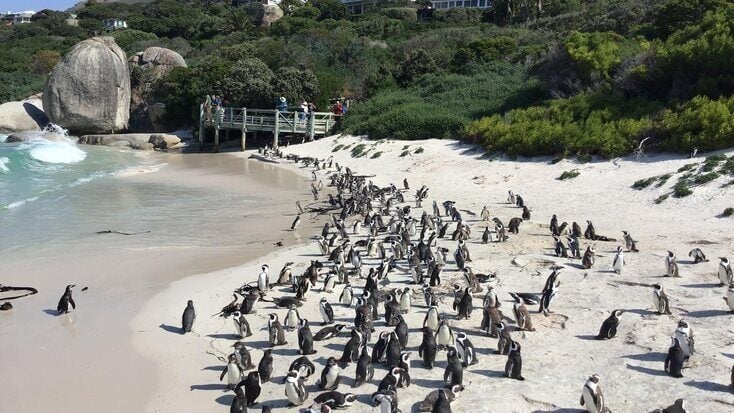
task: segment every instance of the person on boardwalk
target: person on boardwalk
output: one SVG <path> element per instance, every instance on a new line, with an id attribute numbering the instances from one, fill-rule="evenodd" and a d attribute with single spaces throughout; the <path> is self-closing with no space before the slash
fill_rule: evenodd
<path id="1" fill-rule="evenodd" d="M 281 96 L 276 103 L 276 109 L 279 111 L 283 112 L 287 111 L 288 105 L 287 101 L 285 97 Z"/>
<path id="2" fill-rule="evenodd" d="M 206 115 L 206 119 L 207 121 L 211 121 L 212 107 L 212 99 L 210 95 L 206 95 L 205 101 L 204 104 L 204 108 Z"/>

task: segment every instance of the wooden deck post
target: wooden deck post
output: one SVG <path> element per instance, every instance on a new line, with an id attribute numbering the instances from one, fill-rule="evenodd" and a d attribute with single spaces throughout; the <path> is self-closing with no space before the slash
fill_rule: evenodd
<path id="1" fill-rule="evenodd" d="M 246 108 L 242 108 L 243 113 L 242 117 L 241 136 L 241 151 L 245 151 L 246 147 L 246 138 L 247 128 L 246 124 L 247 120 L 247 113 Z"/>
<path id="2" fill-rule="evenodd" d="M 309 141 L 313 141 L 315 136 L 315 120 L 316 120 L 314 112 L 310 112 L 309 115 L 309 122 L 308 139 Z"/>
<path id="3" fill-rule="evenodd" d="M 219 126 L 218 124 L 215 128 L 215 143 L 214 152 L 217 153 L 219 152 L 219 135 L 220 131 Z"/>
<path id="4" fill-rule="evenodd" d="M 273 141 L 273 148 L 274 150 L 278 148 L 279 128 L 279 123 L 280 111 L 276 109 L 275 112 L 274 134 Z"/>
<path id="5" fill-rule="evenodd" d="M 200 109 L 200 114 L 199 135 L 199 139 L 200 145 L 199 149 L 200 151 L 203 149 L 205 136 L 205 128 L 204 126 L 205 122 L 204 111 L 205 113 L 204 105 L 202 105 Z"/>

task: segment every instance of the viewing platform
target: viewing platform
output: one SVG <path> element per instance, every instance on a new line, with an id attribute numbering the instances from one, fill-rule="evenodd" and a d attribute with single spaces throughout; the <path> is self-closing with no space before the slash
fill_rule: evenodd
<path id="1" fill-rule="evenodd" d="M 199 139 L 202 148 L 204 146 L 206 128 L 214 128 L 214 138 L 215 152 L 219 151 L 220 131 L 226 131 L 235 130 L 241 132 L 241 150 L 245 150 L 247 133 L 265 132 L 274 134 L 272 146 L 275 150 L 279 145 L 279 136 L 283 134 L 304 135 L 309 141 L 318 136 L 327 136 L 334 127 L 339 116 L 332 113 L 322 112 L 314 112 L 304 116 L 303 112 L 271 110 L 224 107 L 218 111 L 213 110 L 209 119 L 202 109 L 200 116 Z"/>

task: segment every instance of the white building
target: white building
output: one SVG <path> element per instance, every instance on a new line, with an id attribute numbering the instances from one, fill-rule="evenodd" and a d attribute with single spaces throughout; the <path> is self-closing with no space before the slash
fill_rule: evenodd
<path id="1" fill-rule="evenodd" d="M 121 19 L 105 19 L 103 22 L 104 26 L 104 30 L 107 32 L 128 28 L 127 22 L 125 20 Z"/>
<path id="2" fill-rule="evenodd" d="M 432 2 L 433 9 L 446 9 L 459 7 L 470 8 L 489 8 L 492 4 L 492 0 L 437 0 Z"/>
<path id="3" fill-rule="evenodd" d="M 24 11 L 22 12 L 8 12 L 1 15 L 0 20 L 7 23 L 12 24 L 27 24 L 31 23 L 31 17 L 36 13 L 33 11 Z"/>

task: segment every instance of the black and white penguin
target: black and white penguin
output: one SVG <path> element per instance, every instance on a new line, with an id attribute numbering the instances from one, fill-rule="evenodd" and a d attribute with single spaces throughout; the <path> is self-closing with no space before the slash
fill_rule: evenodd
<path id="1" fill-rule="evenodd" d="M 319 383 L 319 387 L 323 390 L 335 390 L 338 388 L 340 380 L 340 369 L 337 363 L 336 358 L 332 357 L 328 357 L 326 365 L 322 371 L 321 375 L 321 379 Z"/>
<path id="2" fill-rule="evenodd" d="M 196 314 L 192 300 L 188 300 L 187 305 L 183 313 L 182 318 L 182 334 L 193 331 L 192 330 L 193 325 L 196 318 Z M 69 291 L 69 299 L 73 306 L 73 300 L 71 300 L 70 289 L 68 286 L 67 288 Z M 61 302 L 59 305 L 61 306 Z"/>
<path id="3" fill-rule="evenodd" d="M 335 324 L 337 325 L 327 326 L 319 330 L 314 336 L 314 341 L 323 341 L 328 340 L 337 336 L 347 327 L 343 324 Z"/>
<path id="4" fill-rule="evenodd" d="M 238 311 L 235 311 L 232 316 L 233 322 L 235 329 L 236 333 L 240 338 L 244 338 L 252 336 L 252 332 L 248 322 L 243 314 Z"/>
<path id="5" fill-rule="evenodd" d="M 258 289 L 261 293 L 266 294 L 269 290 L 270 286 L 269 277 L 269 266 L 265 263 L 261 268 L 262 270 L 258 276 L 258 280 L 257 285 L 258 285 Z"/>
<path id="6" fill-rule="evenodd" d="M 64 292 L 61 297 L 58 303 L 57 307 L 57 311 L 58 315 L 69 313 L 70 307 L 75 310 L 76 306 L 72 296 L 72 289 L 76 285 L 67 285 Z M 186 324 L 184 321 L 183 326 L 184 333 L 191 331 L 191 326 L 186 331 Z M 189 304 L 193 312 L 193 302 L 189 300 Z M 184 315 L 184 317 L 186 313 L 186 309 Z M 192 326 L 193 322 L 192 320 L 191 324 Z M 187 306 L 188 311 L 189 306 Z"/>
<path id="7" fill-rule="evenodd" d="M 463 385 L 463 366 L 456 349 L 450 346 L 447 353 L 447 359 L 448 363 L 444 373 L 443 379 L 445 384 L 450 386 L 459 385 Z"/>
<path id="8" fill-rule="evenodd" d="M 466 319 L 470 318 L 471 313 L 473 309 L 472 298 L 471 292 L 469 287 L 466 287 L 462 296 L 460 300 L 454 309 L 458 311 L 457 320 Z"/>
<path id="9" fill-rule="evenodd" d="M 444 391 L 438 391 L 437 398 L 432 408 L 431 413 L 452 413 L 450 403 Z"/>
<path id="10" fill-rule="evenodd" d="M 292 262 L 286 262 L 280 272 L 277 282 L 278 285 L 287 285 L 291 284 L 292 280 L 292 272 L 291 268 L 294 263 Z"/>
<path id="11" fill-rule="evenodd" d="M 623 233 L 623 237 L 625 241 L 626 247 L 629 252 L 639 252 L 639 251 L 636 246 L 636 241 L 634 240 L 633 239 L 628 231 L 622 231 Z"/>
<path id="12" fill-rule="evenodd" d="M 372 359 L 368 353 L 366 347 L 367 346 L 363 347 L 359 358 L 357 363 L 356 372 L 355 382 L 354 387 L 358 387 L 367 382 L 371 381 L 374 376 L 374 368 L 372 364 Z"/>
<path id="13" fill-rule="evenodd" d="M 284 326 L 288 331 L 292 331 L 296 329 L 300 326 L 301 317 L 295 305 L 290 305 L 288 311 L 284 320 Z"/>
<path id="14" fill-rule="evenodd" d="M 305 356 L 300 356 L 291 363 L 287 371 L 296 371 L 299 377 L 307 379 L 315 373 L 315 367 L 313 363 Z"/>
<path id="15" fill-rule="evenodd" d="M 504 371 L 505 377 L 511 378 L 522 381 L 526 380 L 522 375 L 522 363 L 521 346 L 518 342 L 512 341 L 510 345 L 508 356 Z"/>
<path id="16" fill-rule="evenodd" d="M 449 388 L 443 388 L 431 391 L 424 399 L 419 405 L 417 409 L 418 412 L 433 412 L 434 407 L 439 397 L 440 393 L 444 393 L 445 396 L 449 403 L 455 400 L 458 395 L 458 393 L 464 390 L 464 386 L 460 385 L 456 385 Z"/>
<path id="17" fill-rule="evenodd" d="M 402 369 L 398 367 L 391 367 L 387 375 L 382 379 L 378 386 L 377 392 L 383 392 L 392 389 L 392 390 L 396 389 L 400 380 Z"/>
<path id="18" fill-rule="evenodd" d="M 290 226 L 291 231 L 296 231 L 300 225 L 301 223 L 301 216 L 299 213 L 292 223 L 291 228 Z"/>
<path id="19" fill-rule="evenodd" d="M 318 395 L 314 399 L 315 403 L 321 404 L 321 409 L 318 413 L 325 413 L 324 407 L 328 407 L 330 409 L 343 409 L 349 407 L 357 400 L 357 396 L 352 393 L 341 393 L 337 391 L 328 391 Z M 326 411 L 330 413 L 330 410 Z"/>
<path id="20" fill-rule="evenodd" d="M 598 334 L 595 338 L 598 340 L 610 339 L 614 337 L 617 332 L 617 328 L 620 322 L 620 317 L 623 311 L 621 310 L 614 310 L 611 314 L 603 323 Z"/>
<path id="21" fill-rule="evenodd" d="M 400 296 L 399 303 L 400 311 L 402 314 L 406 314 L 410 312 L 412 305 L 412 300 L 410 288 L 405 287 L 402 292 Z"/>
<path id="22" fill-rule="evenodd" d="M 515 293 L 510 293 L 514 301 L 513 306 L 513 311 L 515 318 L 517 326 L 520 330 L 535 331 L 532 322 L 529 312 L 525 306 L 521 298 Z"/>
<path id="23" fill-rule="evenodd" d="M 585 407 L 586 411 L 590 413 L 609 413 L 603 393 L 599 383 L 600 379 L 598 375 L 595 374 L 588 378 L 583 387 L 580 402 L 581 406 Z"/>
<path id="24" fill-rule="evenodd" d="M 243 300 L 241 304 L 239 309 L 240 313 L 245 314 L 251 314 L 253 310 L 255 303 L 261 299 L 260 293 L 257 291 L 251 291 L 251 292 L 243 296 Z"/>
<path id="25" fill-rule="evenodd" d="M 693 263 L 696 264 L 703 262 L 707 262 L 708 260 L 705 255 L 703 251 L 699 248 L 695 248 L 690 251 L 689 252 L 689 257 L 693 259 Z"/>
<path id="26" fill-rule="evenodd" d="M 372 402 L 375 406 L 379 406 L 379 413 L 401 413 L 401 411 L 398 407 L 398 400 L 397 393 L 395 389 L 391 389 L 381 392 L 377 392 L 373 394 L 371 398 Z"/>
<path id="27" fill-rule="evenodd" d="M 674 333 L 674 338 L 678 339 L 681 348 L 687 360 L 695 351 L 695 342 L 692 329 L 686 320 L 680 320 Z"/>
<path id="28" fill-rule="evenodd" d="M 658 284 L 653 284 L 653 303 L 656 309 L 658 314 L 671 314 L 669 304 L 669 300 L 663 289 L 662 285 Z"/>
<path id="29" fill-rule="evenodd" d="M 269 338 L 269 343 L 271 347 L 274 346 L 284 345 L 288 343 L 285 339 L 285 334 L 284 330 L 282 326 L 278 320 L 278 315 L 272 312 L 269 316 L 268 324 Z"/>
<path id="30" fill-rule="evenodd" d="M 357 329 L 352 329 L 351 334 L 351 338 L 344 347 L 342 356 L 339 361 L 343 366 L 351 362 L 355 362 L 358 360 L 360 353 L 360 349 L 362 345 L 362 333 Z"/>
<path id="31" fill-rule="evenodd" d="M 258 371 L 253 371 L 248 374 L 244 382 L 245 384 L 245 394 L 247 399 L 248 407 L 251 407 L 256 404 L 256 400 L 259 396 L 261 392 L 261 383 Z"/>
<path id="32" fill-rule="evenodd" d="M 589 269 L 593 266 L 595 261 L 596 251 L 594 247 L 592 246 L 587 246 L 587 247 L 584 254 L 582 258 L 582 265 L 585 269 Z"/>
<path id="33" fill-rule="evenodd" d="M 678 378 L 682 378 L 683 376 L 681 372 L 686 359 L 686 356 L 681 348 L 680 343 L 677 338 L 673 337 L 672 340 L 672 345 L 669 349 L 665 361 L 664 365 L 664 369 L 667 373 L 673 377 Z"/>
<path id="34" fill-rule="evenodd" d="M 557 296 L 558 290 L 559 282 L 555 282 L 550 285 L 549 288 L 544 290 L 541 297 L 539 305 L 539 313 L 543 313 L 547 317 L 550 313 L 550 306 Z"/>
<path id="35" fill-rule="evenodd" d="M 227 387 L 231 390 L 235 388 L 244 378 L 244 374 L 236 357 L 235 354 L 230 354 L 228 357 L 228 361 L 226 365 L 220 375 L 220 381 L 224 380 L 225 374 L 227 377 Z"/>
<path id="36" fill-rule="evenodd" d="M 390 339 L 391 333 L 384 331 L 378 335 L 378 340 L 373 347 L 372 352 L 372 358 L 371 356 L 372 363 L 378 364 L 384 362 L 386 355 L 386 353 Z"/>
<path id="37" fill-rule="evenodd" d="M 613 260 L 612 267 L 613 271 L 618 274 L 621 274 L 623 266 L 624 266 L 625 262 L 623 251 L 623 248 L 620 246 L 618 246 Z"/>
<path id="38" fill-rule="evenodd" d="M 290 371 L 286 377 L 285 394 L 289 403 L 288 407 L 301 406 L 308 397 L 308 393 L 304 385 L 304 379 L 299 376 L 297 371 Z"/>
<path id="39" fill-rule="evenodd" d="M 424 282 L 422 289 L 426 306 L 430 308 L 431 307 L 438 303 L 437 302 L 435 294 L 433 290 L 430 286 L 429 284 Z"/>
<path id="40" fill-rule="evenodd" d="M 668 255 L 666 258 L 666 276 L 671 277 L 679 277 L 679 268 L 677 263 L 677 259 L 675 253 L 671 251 L 668 251 Z"/>
<path id="41" fill-rule="evenodd" d="M 726 293 L 726 294 L 723 298 L 732 313 L 734 313 L 734 281 L 729 287 Z"/>
<path id="42" fill-rule="evenodd" d="M 247 399 L 244 391 L 241 386 L 237 386 L 234 390 L 235 392 L 235 396 L 230 407 L 230 413 L 248 413 L 247 406 Z"/>
<path id="43" fill-rule="evenodd" d="M 512 341 L 508 330 L 504 322 L 500 322 L 496 324 L 497 338 L 498 336 L 497 349 L 494 354 L 507 355 L 509 351 L 510 345 Z"/>
<path id="44" fill-rule="evenodd" d="M 260 375 L 260 379 L 264 382 L 269 382 L 272 376 L 273 366 L 273 362 L 272 349 L 265 349 L 262 357 L 258 365 L 257 369 Z"/>
<path id="45" fill-rule="evenodd" d="M 553 236 L 554 244 L 554 248 L 556 257 L 562 257 L 567 258 L 568 256 L 568 252 L 566 246 L 563 241 L 559 236 Z"/>
<path id="46" fill-rule="evenodd" d="M 477 354 L 473 344 L 472 343 L 465 332 L 458 332 L 456 336 L 455 348 L 456 348 L 459 357 L 464 367 L 476 364 L 478 361 Z"/>
<path id="47" fill-rule="evenodd" d="M 418 349 L 419 357 L 421 357 L 423 361 L 424 366 L 429 369 L 432 369 L 435 362 L 436 354 L 438 349 L 437 346 L 433 330 L 427 326 L 423 326 L 423 340 L 421 344 Z"/>
<path id="48" fill-rule="evenodd" d="M 310 329 L 308 319 L 301 319 L 300 324 L 298 330 L 298 341 L 300 352 L 300 354 L 304 355 L 315 354 L 316 352 L 313 346 L 313 338 L 312 333 Z"/>
<path id="49" fill-rule="evenodd" d="M 322 325 L 325 325 L 334 323 L 334 313 L 333 309 L 325 297 L 322 297 L 319 303 L 319 309 L 323 320 Z"/>
<path id="50" fill-rule="evenodd" d="M 720 257 L 720 262 L 718 268 L 718 277 L 720 281 L 720 285 L 731 285 L 734 281 L 734 275 L 729 259 L 725 257 Z"/>
<path id="51" fill-rule="evenodd" d="M 252 362 L 252 358 L 244 343 L 238 340 L 233 346 L 235 350 L 234 353 L 240 364 L 241 369 L 246 370 L 251 369 L 255 367 Z"/>
<path id="52" fill-rule="evenodd" d="M 351 284 L 346 284 L 343 289 L 339 299 L 339 301 L 342 305 L 347 306 L 351 306 L 353 299 L 353 292 Z"/>
<path id="53" fill-rule="evenodd" d="M 388 326 L 393 326 L 397 325 L 398 320 L 397 316 L 399 315 L 400 311 L 399 303 L 398 303 L 394 294 L 389 294 L 385 297 L 384 310 L 385 321 Z"/>
<path id="54" fill-rule="evenodd" d="M 449 346 L 453 346 L 455 341 L 455 337 L 452 330 L 449 325 L 448 320 L 441 318 L 438 328 L 435 334 L 436 342 L 439 349 L 443 349 Z"/>
<path id="55" fill-rule="evenodd" d="M 390 333 L 390 338 L 388 342 L 385 354 L 386 356 L 386 365 L 390 368 L 398 366 L 400 362 L 401 353 L 402 349 L 398 336 L 396 332 Z"/>
<path id="56" fill-rule="evenodd" d="M 523 218 L 515 217 L 510 219 L 508 223 L 507 229 L 510 233 L 517 234 L 519 233 L 519 228 L 522 222 L 523 222 Z"/>
<path id="57" fill-rule="evenodd" d="M 326 293 L 332 293 L 335 286 L 338 280 L 339 276 L 336 271 L 331 270 L 326 276 L 324 282 L 322 291 Z"/>

